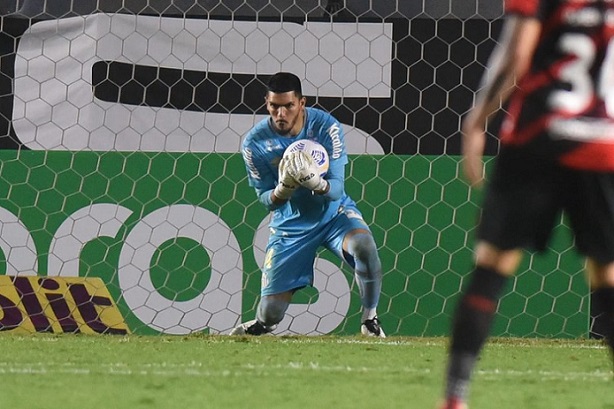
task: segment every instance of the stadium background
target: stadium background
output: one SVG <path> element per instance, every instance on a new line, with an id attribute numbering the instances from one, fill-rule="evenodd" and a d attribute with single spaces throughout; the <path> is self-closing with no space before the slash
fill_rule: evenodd
<path id="1" fill-rule="evenodd" d="M 290 67 L 305 79 L 308 103 L 331 111 L 346 127 L 351 158 L 346 189 L 358 202 L 379 243 L 385 276 L 380 314 L 390 335 L 446 335 L 449 316 L 471 262 L 472 235 L 481 195 L 459 179 L 460 120 L 469 107 L 501 25 L 501 2 L 375 2 L 346 0 L 346 9 L 330 17 L 324 10 L 325 2 L 259 1 L 107 1 L 52 2 L 32 1 L 2 4 L 2 33 L 0 39 L 0 271 L 10 275 L 102 277 L 132 332 L 146 334 L 223 333 L 244 318 L 251 318 L 257 301 L 267 216 L 247 184 L 238 145 L 243 132 L 265 113 L 262 96 L 267 74 Z M 530 255 L 502 301 L 494 330 L 497 335 L 522 336 L 579 337 L 589 335 L 589 294 L 567 230 L 562 220 L 548 256 Z M 358 296 L 350 274 L 325 252 L 317 261 L 316 290 L 302 291 L 278 333 L 353 334 L 358 326 Z M 193 43 L 213 46 L 214 52 L 195 61 L 175 51 Z M 487 154 L 496 154 L 496 119 L 491 126 Z M 257 70 L 244 72 L 250 64 Z"/>

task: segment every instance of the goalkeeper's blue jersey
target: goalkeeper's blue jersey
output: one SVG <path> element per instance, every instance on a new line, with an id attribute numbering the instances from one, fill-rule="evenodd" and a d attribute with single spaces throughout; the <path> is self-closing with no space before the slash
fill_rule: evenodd
<path id="1" fill-rule="evenodd" d="M 300 133 L 295 136 L 278 134 L 270 123 L 270 117 L 263 119 L 245 137 L 242 144 L 242 153 L 248 176 L 249 185 L 255 189 L 261 203 L 273 212 L 270 227 L 280 234 L 294 235 L 301 234 L 327 223 L 337 215 L 341 207 L 355 204 L 344 191 L 345 167 L 348 161 L 342 126 L 332 115 L 320 109 L 308 107 L 305 110 L 305 123 Z M 324 195 L 313 194 L 310 190 L 299 186 L 289 201 L 278 207 L 271 202 L 270 196 L 278 181 L 278 165 L 286 148 L 292 143 L 301 139 L 309 139 L 319 142 L 327 151 L 329 158 L 329 169 L 324 178 L 330 183 L 330 191 Z"/>

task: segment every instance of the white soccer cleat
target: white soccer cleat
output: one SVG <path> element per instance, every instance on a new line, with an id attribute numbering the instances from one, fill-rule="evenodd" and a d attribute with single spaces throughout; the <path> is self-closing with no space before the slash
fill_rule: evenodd
<path id="1" fill-rule="evenodd" d="M 241 324 L 234 328 L 230 331 L 229 335 L 245 335 L 249 326 L 254 324 L 257 320 L 252 320 Z"/>
<path id="2" fill-rule="evenodd" d="M 386 338 L 386 336 L 382 328 L 381 329 L 381 324 L 378 318 L 374 317 L 373 319 L 364 320 L 361 326 L 361 333 L 366 336 L 375 337 Z"/>

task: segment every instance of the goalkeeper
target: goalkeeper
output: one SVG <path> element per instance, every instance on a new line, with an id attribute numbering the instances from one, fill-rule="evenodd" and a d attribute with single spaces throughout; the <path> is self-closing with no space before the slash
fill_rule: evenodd
<path id="1" fill-rule="evenodd" d="M 348 161 L 341 124 L 330 114 L 319 109 L 307 107 L 299 78 L 291 73 L 281 72 L 272 76 L 268 82 L 265 100 L 269 116 L 257 124 L 246 136 L 241 147 L 250 185 L 254 188 L 261 203 L 273 213 L 269 226 L 271 232 L 266 249 L 260 300 L 255 319 L 242 324 L 232 330 L 231 335 L 260 335 L 273 331 L 282 320 L 295 292 L 302 288 L 313 284 L 313 266 L 317 250 L 321 246 L 329 249 L 353 268 L 360 292 L 362 308 L 361 333 L 368 336 L 385 337 L 376 312 L 382 281 L 381 264 L 372 234 L 352 199 L 346 194 L 344 189 L 345 167 Z M 292 143 L 301 139 L 311 139 L 325 147 L 330 159 L 328 172 L 323 178 L 311 156 L 301 151 L 283 157 L 285 149 Z"/>

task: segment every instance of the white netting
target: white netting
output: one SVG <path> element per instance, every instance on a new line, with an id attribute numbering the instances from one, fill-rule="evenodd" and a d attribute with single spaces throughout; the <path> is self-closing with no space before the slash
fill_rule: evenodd
<path id="1" fill-rule="evenodd" d="M 258 295 L 268 216 L 247 184 L 239 149 L 241 138 L 253 124 L 266 116 L 262 98 L 267 77 L 280 70 L 291 71 L 301 77 L 309 104 L 329 110 L 343 123 L 349 154 L 347 190 L 357 200 L 377 239 L 385 272 L 380 315 L 389 334 L 445 335 L 452 307 L 471 264 L 472 237 L 480 193 L 472 192 L 459 177 L 460 121 L 473 102 L 474 93 L 501 27 L 502 2 L 461 1 L 441 2 L 331 0 L 283 1 L 48 1 L 26 1 L 2 4 L 0 111 L 0 242 L 6 274 L 63 277 L 99 277 L 104 281 L 132 331 L 147 333 L 225 332 L 241 320 L 252 318 Z M 498 334 L 576 336 L 587 333 L 587 291 L 579 272 L 581 265 L 563 226 L 553 243 L 554 257 L 530 257 L 501 306 L 501 317 L 495 326 Z M 279 332 L 314 334 L 357 332 L 359 302 L 351 274 L 326 252 L 316 262 L 315 289 L 300 292 Z M 49 290 L 40 294 L 40 317 L 52 313 L 44 308 Z M 496 154 L 497 140 L 492 131 L 487 154 Z M 22 312 L 32 319 L 33 310 Z"/>

